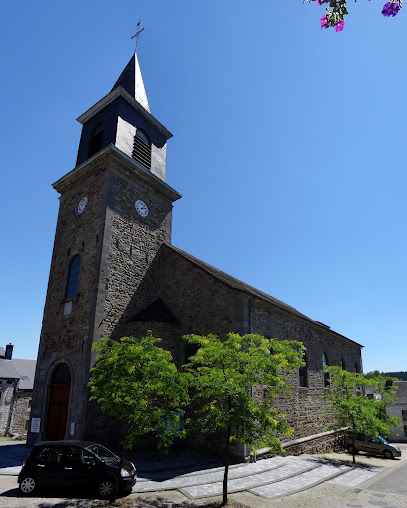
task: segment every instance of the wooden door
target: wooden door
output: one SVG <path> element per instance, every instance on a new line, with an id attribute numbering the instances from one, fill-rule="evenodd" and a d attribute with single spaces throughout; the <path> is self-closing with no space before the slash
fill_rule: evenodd
<path id="1" fill-rule="evenodd" d="M 70 389 L 70 384 L 63 385 L 50 385 L 48 414 L 46 438 L 48 440 L 63 440 L 65 436 L 66 430 L 68 412 Z"/>

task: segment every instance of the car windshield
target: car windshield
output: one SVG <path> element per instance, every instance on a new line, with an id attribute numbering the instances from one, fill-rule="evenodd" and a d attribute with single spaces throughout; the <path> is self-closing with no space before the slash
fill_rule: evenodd
<path id="1" fill-rule="evenodd" d="M 389 444 L 387 440 L 380 436 L 378 436 L 379 440 L 384 444 Z"/>
<path id="2" fill-rule="evenodd" d="M 101 445 L 99 444 L 94 444 L 89 446 L 88 445 L 87 449 L 92 452 L 96 455 L 102 460 L 106 463 L 111 463 L 116 462 L 121 459 L 112 452 Z"/>

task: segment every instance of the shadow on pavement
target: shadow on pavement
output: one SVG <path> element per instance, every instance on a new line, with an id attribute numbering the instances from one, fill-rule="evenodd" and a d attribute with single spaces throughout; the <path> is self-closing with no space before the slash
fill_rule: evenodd
<path id="1" fill-rule="evenodd" d="M 18 488 L 14 488 L 0 493 L 0 497 L 18 498 L 22 500 L 36 500 L 39 502 L 38 507 L 47 506 L 56 506 L 60 507 L 81 506 L 85 507 L 92 506 L 104 506 L 109 502 L 104 499 L 100 499 L 95 496 L 90 495 L 82 489 L 39 489 L 35 495 L 29 496 L 25 496 L 21 494 Z M 61 502 L 57 504 L 41 504 L 40 500 L 49 498 L 54 500 L 60 498 L 61 498 Z M 117 499 L 121 500 L 129 496 L 130 492 L 120 492 Z"/>
<path id="2" fill-rule="evenodd" d="M 127 508 L 125 507 L 140 508 L 196 508 L 197 505 L 187 500 L 185 501 L 173 501 L 159 497 L 153 499 L 148 499 L 144 498 L 140 499 L 136 498 L 131 498 L 125 501 L 120 503 L 120 507 Z M 198 508 L 219 508 L 220 504 L 219 502 L 209 502 L 211 503 L 200 504 Z M 232 502 L 229 506 L 231 508 L 235 507 L 236 508 L 244 507 L 240 503 L 238 504 Z"/>
<path id="3" fill-rule="evenodd" d="M 358 453 L 355 457 L 356 462 L 353 464 L 351 455 L 345 459 L 336 458 L 328 457 L 318 457 L 314 456 L 313 461 L 323 464 L 327 464 L 328 463 L 334 466 L 339 466 L 343 465 L 351 467 L 356 467 L 362 469 L 380 468 L 386 466 L 379 464 L 369 464 L 357 460 L 359 459 L 366 459 L 370 458 L 375 459 L 379 459 L 383 461 L 383 463 L 387 462 L 394 463 L 401 462 L 401 458 L 396 457 L 392 459 L 385 459 L 384 457 L 375 455 L 371 455 L 363 453 Z"/>
<path id="4" fill-rule="evenodd" d="M 109 506 L 109 501 L 87 497 L 77 497 L 70 499 L 62 498 L 60 502 L 55 503 L 55 498 L 62 497 L 61 492 L 57 493 L 48 491 L 36 496 L 32 496 L 27 498 L 21 495 L 18 489 L 12 489 L 0 494 L 0 497 L 4 497 L 25 499 L 38 502 L 32 505 L 38 508 L 94 508 L 112 506 L 119 506 L 123 508 L 196 508 L 196 504 L 191 503 L 188 500 L 179 502 L 167 500 L 160 497 L 154 499 L 136 498 L 119 498 L 117 502 Z M 199 508 L 217 508 L 221 505 L 218 503 L 211 502 L 199 505 Z M 244 508 L 244 505 L 232 501 L 229 508 Z M 48 498 L 54 500 L 48 503 L 46 500 Z"/>
<path id="5" fill-rule="evenodd" d="M 2 445 L 0 449 L 1 450 L 0 457 L 0 468 L 19 466 L 25 461 L 31 449 L 31 448 L 26 446 L 24 442 L 23 444 L 18 444 Z"/>

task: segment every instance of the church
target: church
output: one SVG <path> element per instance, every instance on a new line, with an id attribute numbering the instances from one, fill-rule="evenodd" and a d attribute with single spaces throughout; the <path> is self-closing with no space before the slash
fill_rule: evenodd
<path id="1" fill-rule="evenodd" d="M 230 332 L 259 334 L 276 338 L 302 341 L 306 348 L 306 365 L 291 375 L 292 395 L 273 402 L 287 415 L 287 421 L 294 429 L 289 451 L 315 451 L 330 445 L 335 435 L 323 431 L 326 424 L 321 399 L 328 382 L 324 369 L 326 365 L 340 365 L 348 371 L 362 372 L 361 345 L 304 315 L 291 306 L 240 281 L 194 257 L 171 244 L 172 216 L 173 204 L 182 196 L 166 182 L 166 160 L 167 142 L 173 135 L 151 114 L 136 52 L 109 93 L 77 119 L 82 125 L 76 166 L 53 184 L 60 201 L 35 377 L 28 445 L 42 440 L 75 439 L 95 440 L 107 445 L 120 440 L 119 429 L 102 416 L 95 402 L 90 403 L 87 385 L 90 371 L 96 359 L 91 345 L 101 337 L 144 336 L 148 330 L 162 339 L 161 346 L 171 351 L 178 368 L 190 354 L 181 336 L 188 333 L 225 335 Z M 241 449 L 241 459 L 247 455 L 247 450 Z"/>

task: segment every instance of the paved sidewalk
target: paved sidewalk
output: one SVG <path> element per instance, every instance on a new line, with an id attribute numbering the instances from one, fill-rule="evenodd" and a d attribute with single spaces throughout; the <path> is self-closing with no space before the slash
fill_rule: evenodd
<path id="1" fill-rule="evenodd" d="M 390 474 L 390 468 L 400 467 L 407 458 L 407 444 L 403 444 L 403 459 L 390 460 L 364 455 L 357 455 L 357 467 L 353 467 L 350 456 L 346 454 L 303 455 L 298 457 L 275 457 L 248 464 L 235 464 L 230 467 L 228 489 L 233 506 L 244 508 L 270 507 L 289 508 L 331 508 L 379 506 L 390 508 L 407 508 L 407 496 L 369 491 L 366 487 L 376 481 L 375 476 Z M 185 450 L 180 457 L 160 457 L 155 454 L 137 454 L 132 458 L 139 470 L 139 478 L 131 495 L 120 500 L 123 507 L 148 507 L 185 508 L 194 506 L 209 507 L 219 506 L 222 492 L 223 469 L 216 458 Z M 17 490 L 16 476 L 30 450 L 23 443 L 2 443 L 0 447 L 0 507 L 56 506 L 55 504 L 41 503 L 41 498 L 32 498 L 25 505 Z M 80 506 L 72 500 L 60 498 L 61 506 Z M 83 499 L 81 506 L 98 506 L 95 501 Z M 1 492 L 5 485 L 15 485 L 14 489 Z"/>

